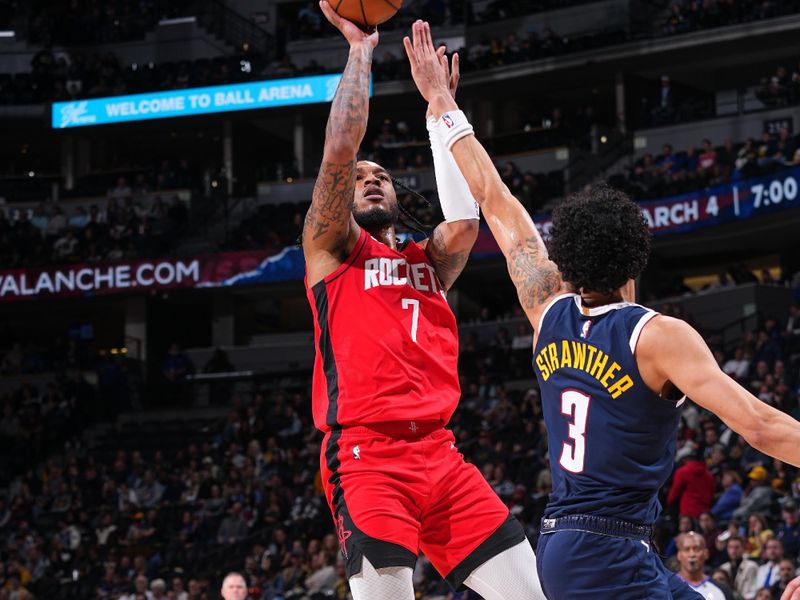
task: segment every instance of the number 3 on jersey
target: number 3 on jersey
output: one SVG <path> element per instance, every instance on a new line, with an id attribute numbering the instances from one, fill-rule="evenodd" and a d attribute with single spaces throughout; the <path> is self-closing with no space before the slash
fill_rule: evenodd
<path id="1" fill-rule="evenodd" d="M 571 418 L 569 425 L 568 435 L 572 443 L 564 442 L 559 463 L 567 471 L 578 474 L 583 472 L 586 446 L 585 436 L 589 405 L 591 397 L 579 391 L 572 389 L 563 391 L 561 395 L 561 411 L 563 415 Z"/>
<path id="2" fill-rule="evenodd" d="M 419 314 L 419 308 L 420 304 L 418 299 L 402 298 L 401 303 L 402 308 L 405 310 L 412 307 L 412 319 L 410 332 L 413 342 L 417 343 L 417 334 Z"/>

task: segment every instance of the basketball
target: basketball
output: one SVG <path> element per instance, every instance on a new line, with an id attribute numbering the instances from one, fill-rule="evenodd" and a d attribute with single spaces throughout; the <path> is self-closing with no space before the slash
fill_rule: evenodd
<path id="1" fill-rule="evenodd" d="M 330 3 L 332 8 L 341 16 L 365 28 L 373 27 L 389 20 L 400 9 L 403 0 L 332 0 Z"/>

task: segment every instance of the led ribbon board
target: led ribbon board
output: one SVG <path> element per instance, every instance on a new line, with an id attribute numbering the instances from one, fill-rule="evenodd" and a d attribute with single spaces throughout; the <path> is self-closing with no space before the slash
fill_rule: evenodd
<path id="1" fill-rule="evenodd" d="M 177 90 L 53 103 L 51 118 L 52 128 L 58 129 L 208 114 L 306 104 L 330 102 L 333 98 L 342 74 L 316 76 Z M 370 96 L 372 93 L 372 84 L 370 79 Z"/>

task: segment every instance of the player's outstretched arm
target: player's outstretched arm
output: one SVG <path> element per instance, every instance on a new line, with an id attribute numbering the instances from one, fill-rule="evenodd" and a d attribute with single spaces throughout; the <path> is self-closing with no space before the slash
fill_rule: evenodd
<path id="1" fill-rule="evenodd" d="M 717 415 L 733 430 L 743 436 L 752 447 L 794 466 L 800 466 L 800 422 L 764 403 L 722 372 L 702 337 L 689 325 L 683 321 L 665 316 L 657 316 L 643 328 L 636 350 L 636 360 L 645 383 L 655 391 L 661 391 L 669 381 L 696 403 Z"/>
<path id="2" fill-rule="evenodd" d="M 344 35 L 350 46 L 348 60 L 332 104 L 327 126 L 322 162 L 312 196 L 312 203 L 306 215 L 302 238 L 310 286 L 335 270 L 352 249 L 358 238 L 359 230 L 352 216 L 356 171 L 355 167 L 358 150 L 366 130 L 368 114 L 369 80 L 373 51 L 378 42 L 378 31 L 367 33 L 334 12 L 326 0 L 321 0 L 320 6 L 327 19 Z"/>
<path id="3" fill-rule="evenodd" d="M 426 116 L 426 123 L 430 141 L 438 195 L 445 220 L 435 228 L 430 238 L 422 243 L 436 270 L 438 276 L 446 290 L 451 287 L 466 265 L 471 250 L 477 238 L 479 230 L 479 208 L 453 156 L 446 147 L 436 126 L 436 121 L 429 107 Z M 452 57 L 451 67 L 448 74 L 449 90 L 454 99 L 460 77 L 459 58 L 456 52 Z M 445 48 L 441 46 L 437 52 L 440 57 L 444 56 Z"/>
<path id="4" fill-rule="evenodd" d="M 466 135 L 454 142 L 451 150 L 472 194 L 478 202 L 497 242 L 507 261 L 508 269 L 522 305 L 534 327 L 538 326 L 540 311 L 550 298 L 564 290 L 564 284 L 556 265 L 549 260 L 545 246 L 529 214 L 503 183 L 487 152 L 473 135 Z M 435 117 L 458 110 L 457 104 L 449 93 L 446 72 L 446 58 L 439 57 L 433 47 L 428 23 L 417 21 L 413 26 L 413 41 L 406 37 L 404 43 L 411 65 L 412 75 L 420 92 L 428 102 Z"/>

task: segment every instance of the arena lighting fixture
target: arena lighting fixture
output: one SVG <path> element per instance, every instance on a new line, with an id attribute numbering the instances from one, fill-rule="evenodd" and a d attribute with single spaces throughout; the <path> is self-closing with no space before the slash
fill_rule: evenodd
<path id="1" fill-rule="evenodd" d="M 0 38 L 11 38 L 15 37 L 15 31 L 13 30 L 0 30 Z"/>

